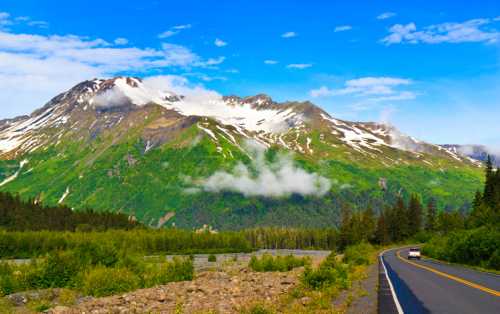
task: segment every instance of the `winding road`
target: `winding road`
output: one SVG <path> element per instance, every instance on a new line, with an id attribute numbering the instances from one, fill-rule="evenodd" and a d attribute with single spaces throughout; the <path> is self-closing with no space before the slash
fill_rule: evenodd
<path id="1" fill-rule="evenodd" d="M 399 313 L 411 314 L 416 313 L 432 313 L 475 314 L 500 313 L 500 275 L 472 270 L 468 268 L 442 263 L 427 259 L 407 261 L 408 248 L 400 248 L 383 252 L 380 256 L 380 278 L 379 301 L 379 312 L 384 314 Z"/>

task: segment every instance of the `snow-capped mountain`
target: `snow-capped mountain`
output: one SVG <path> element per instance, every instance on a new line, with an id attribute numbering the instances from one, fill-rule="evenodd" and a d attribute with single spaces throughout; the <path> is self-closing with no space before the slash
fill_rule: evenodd
<path id="1" fill-rule="evenodd" d="M 31 115 L 0 121 L 0 190 L 12 191 L 50 203 L 64 203 L 76 208 L 92 207 L 101 210 L 125 211 L 151 224 L 168 221 L 191 226 L 199 223 L 224 224 L 225 211 L 237 210 L 229 215 L 244 225 L 273 221 L 279 217 L 263 209 L 259 195 L 266 197 L 265 191 L 248 193 L 244 190 L 262 183 L 260 179 L 268 179 L 275 185 L 286 185 L 285 189 L 275 188 L 275 195 L 282 197 L 276 208 L 286 207 L 288 194 L 298 193 L 306 197 L 318 194 L 315 185 L 321 183 L 321 202 L 334 209 L 339 206 L 338 196 L 350 202 L 354 199 L 367 199 L 381 191 L 380 181 L 385 183 L 382 190 L 397 193 L 404 191 L 421 193 L 423 198 L 433 196 L 457 206 L 468 200 L 480 183 L 480 163 L 454 150 L 424 142 L 403 134 L 393 127 L 384 124 L 346 121 L 335 118 L 310 102 L 276 102 L 266 95 L 248 97 L 224 96 L 197 88 L 173 88 L 168 84 L 129 77 L 85 81 L 57 96 Z M 257 143 L 260 147 L 283 157 L 265 156 L 271 166 L 263 166 L 261 157 L 255 155 L 248 142 Z M 330 221 L 322 214 L 308 212 L 305 219 L 314 225 Z M 224 192 L 237 192 L 229 200 Z M 250 202 L 243 195 L 258 196 Z M 310 206 L 317 209 L 316 201 L 310 200 Z M 310 181 L 313 188 L 303 186 Z M 456 176 L 463 178 L 459 185 Z M 223 179 L 226 185 L 217 184 Z M 228 182 L 241 177 L 245 179 Z"/>
<path id="2" fill-rule="evenodd" d="M 498 167 L 500 167 L 500 154 L 493 152 L 485 146 L 481 145 L 468 145 L 446 144 L 442 145 L 442 147 L 450 151 L 455 154 L 466 156 L 478 161 L 483 162 L 487 160 L 488 155 L 490 156 L 494 164 Z"/>
<path id="3" fill-rule="evenodd" d="M 236 137 L 253 139 L 268 147 L 275 145 L 301 153 L 314 153 L 309 133 L 313 131 L 319 132 L 320 140 L 323 144 L 335 147 L 339 144 L 360 154 L 388 163 L 397 163 L 397 160 L 383 157 L 383 148 L 409 153 L 425 162 L 425 153 L 462 162 L 474 162 L 456 151 L 429 144 L 403 134 L 393 127 L 375 123 L 360 123 L 344 121 L 334 118 L 324 111 L 308 102 L 299 102 L 276 103 L 270 97 L 263 95 L 242 98 L 234 96 L 220 97 L 213 95 L 191 96 L 177 95 L 171 91 L 154 88 L 145 84 L 139 78 L 119 77 L 106 80 L 97 79 L 79 84 L 70 90 L 56 97 L 41 109 L 28 116 L 0 122 L 0 153 L 6 155 L 14 153 L 15 156 L 34 151 L 50 143 L 55 143 L 67 133 L 82 129 L 94 134 L 118 125 L 149 105 L 161 106 L 164 114 L 177 116 L 181 120 L 191 117 L 198 121 L 198 128 L 206 133 L 216 142 L 219 136 L 227 137 L 235 146 L 239 142 Z M 215 130 L 207 129 L 208 122 L 201 122 L 200 117 L 213 119 Z M 153 139 L 144 133 L 145 142 Z M 155 141 L 154 145 L 161 145 L 162 141 Z"/>

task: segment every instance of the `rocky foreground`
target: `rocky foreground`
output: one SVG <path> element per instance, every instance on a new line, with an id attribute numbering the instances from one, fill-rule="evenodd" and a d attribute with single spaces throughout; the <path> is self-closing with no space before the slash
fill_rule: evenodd
<path id="1" fill-rule="evenodd" d="M 271 304 L 281 296 L 289 291 L 298 283 L 298 276 L 303 269 L 296 269 L 290 272 L 282 273 L 257 273 L 244 268 L 238 270 L 226 271 L 208 271 L 197 274 L 195 281 L 177 282 L 148 289 L 144 289 L 116 296 L 88 300 L 72 308 L 59 306 L 48 312 L 53 314 L 72 313 L 188 313 L 238 313 L 244 308 L 256 304 L 266 303 Z"/>

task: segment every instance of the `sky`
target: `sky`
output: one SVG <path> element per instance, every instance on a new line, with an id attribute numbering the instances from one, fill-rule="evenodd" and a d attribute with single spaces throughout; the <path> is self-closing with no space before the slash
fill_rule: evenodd
<path id="1" fill-rule="evenodd" d="M 264 93 L 278 101 L 295 100 L 310 100 L 337 118 L 358 121 L 375 121 L 393 124 L 403 132 L 432 143 L 485 144 L 500 150 L 500 1 L 297 1 L 289 0 L 259 1 L 230 0 L 198 1 L 94 1 L 0 0 L 0 119 L 30 113 L 59 93 L 86 79 L 124 75 L 143 77 L 162 75 L 183 76 L 194 86 L 201 86 L 224 95 L 246 96 Z"/>

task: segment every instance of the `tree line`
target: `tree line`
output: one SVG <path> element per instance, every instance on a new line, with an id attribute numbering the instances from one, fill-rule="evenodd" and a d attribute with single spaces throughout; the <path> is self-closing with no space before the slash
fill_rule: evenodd
<path id="1" fill-rule="evenodd" d="M 45 206 L 35 200 L 23 201 L 19 196 L 4 192 L 0 192 L 0 228 L 12 231 L 41 230 L 68 231 L 83 230 L 81 231 L 94 230 L 121 229 L 131 229 L 140 225 L 124 214 L 105 212 L 96 212 L 92 210 L 74 211 L 68 207 L 64 206 Z"/>
<path id="2" fill-rule="evenodd" d="M 402 242 L 408 239 L 420 236 L 426 237 L 431 234 L 438 233 L 442 233 L 446 234 L 454 230 L 458 230 L 464 228 L 467 223 L 469 218 L 467 214 L 459 211 L 454 211 L 438 210 L 435 199 L 431 198 L 424 207 L 419 195 L 412 194 L 407 203 L 401 195 L 396 200 L 394 205 L 385 207 L 377 215 L 371 207 L 363 211 L 352 212 L 351 210 L 343 208 L 341 221 L 339 231 L 339 241 L 338 245 L 341 249 L 351 245 L 363 242 L 369 242 L 375 244 L 384 244 Z"/>
<path id="3" fill-rule="evenodd" d="M 468 227 L 479 227 L 485 225 L 497 224 L 500 223 L 500 169 L 494 169 L 491 157 L 488 156 L 485 169 L 485 184 L 483 192 L 477 190 L 473 203 L 473 208 L 470 215 L 468 223 Z"/>

